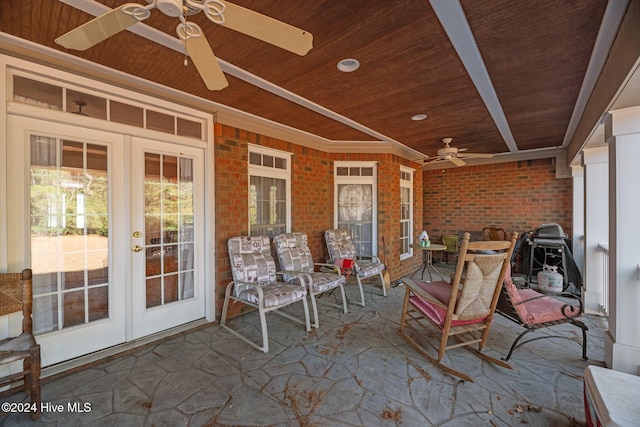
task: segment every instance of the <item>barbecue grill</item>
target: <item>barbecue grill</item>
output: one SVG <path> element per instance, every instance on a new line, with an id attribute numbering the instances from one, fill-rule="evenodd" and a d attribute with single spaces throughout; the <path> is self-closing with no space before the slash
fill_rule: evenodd
<path id="1" fill-rule="evenodd" d="M 537 277 L 535 272 L 543 270 L 544 265 L 556 266 L 563 276 L 565 288 L 568 284 L 568 278 L 566 264 L 565 248 L 566 246 L 565 240 L 568 236 L 559 224 L 553 223 L 542 224 L 533 231 L 529 240 L 531 247 L 529 273 L 529 282 L 531 283 L 532 279 Z"/>
<path id="2" fill-rule="evenodd" d="M 534 243 L 547 244 L 557 244 L 564 245 L 564 242 L 568 237 L 567 233 L 565 233 L 560 225 L 553 223 L 548 224 L 543 224 L 535 229 L 533 232 L 532 237 Z"/>

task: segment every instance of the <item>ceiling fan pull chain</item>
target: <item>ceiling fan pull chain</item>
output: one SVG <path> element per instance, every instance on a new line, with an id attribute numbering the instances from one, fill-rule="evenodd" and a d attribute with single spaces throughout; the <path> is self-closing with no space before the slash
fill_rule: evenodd
<path id="1" fill-rule="evenodd" d="M 188 66 L 188 57 L 187 40 L 194 35 L 193 32 L 185 18 L 183 14 L 179 16 L 180 22 L 176 28 L 176 32 L 179 38 L 183 42 L 184 52 L 184 66 Z"/>
<path id="2" fill-rule="evenodd" d="M 185 37 L 184 44 L 184 65 L 185 67 L 188 66 L 188 61 L 187 44 L 187 40 Z M 187 31 L 186 26 L 186 19 L 185 21 L 183 17 L 183 24 L 185 35 Z"/>

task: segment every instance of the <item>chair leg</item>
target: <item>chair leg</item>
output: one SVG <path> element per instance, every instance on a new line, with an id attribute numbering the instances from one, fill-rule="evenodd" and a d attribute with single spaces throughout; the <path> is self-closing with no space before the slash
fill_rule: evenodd
<path id="1" fill-rule="evenodd" d="M 316 296 L 313 291 L 312 286 L 308 286 L 309 291 L 309 295 L 311 300 L 313 314 L 313 318 L 314 320 L 311 326 L 317 329 L 319 326 L 319 320 L 317 307 Z"/>
<path id="2" fill-rule="evenodd" d="M 409 301 L 410 293 L 411 293 L 408 287 L 404 287 L 406 288 L 405 293 L 403 304 L 402 312 L 401 313 L 400 328 L 399 328 L 401 333 L 404 333 L 404 331 L 406 323 L 407 312 L 409 307 Z"/>
<path id="3" fill-rule="evenodd" d="M 379 273 L 379 274 L 381 282 L 380 281 L 383 292 L 384 297 L 387 297 L 387 292 L 384 279 L 384 276 L 382 272 Z"/>
<path id="4" fill-rule="evenodd" d="M 346 296 L 343 283 L 340 285 L 339 285 L 341 293 L 343 306 L 343 312 L 346 313 L 347 313 L 348 310 L 347 305 Z"/>
<path id="5" fill-rule="evenodd" d="M 306 330 L 308 332 L 310 332 L 311 328 L 310 323 L 310 319 L 308 306 L 307 302 L 306 297 L 301 300 L 303 304 L 305 314 Z"/>
<path id="6" fill-rule="evenodd" d="M 36 345 L 30 350 L 29 375 L 28 373 L 29 380 L 28 384 L 31 403 L 36 407 L 36 410 L 30 414 L 32 420 L 38 419 L 40 415 L 41 397 L 41 387 L 40 383 L 41 369 L 40 345 Z"/>
<path id="7" fill-rule="evenodd" d="M 266 319 L 266 314 L 264 310 L 260 309 L 259 310 L 259 315 L 260 319 L 263 342 L 263 344 L 261 350 L 265 353 L 267 353 L 269 349 L 268 346 L 268 333 Z M 307 326 L 309 323 L 309 321 L 307 316 Z M 306 296 L 304 300 L 306 303 Z M 308 317 L 308 312 L 307 311 L 307 315 Z"/>
<path id="8" fill-rule="evenodd" d="M 356 273 L 356 278 L 358 283 L 360 295 L 360 300 L 362 301 L 358 304 L 364 307 L 365 305 L 365 300 L 364 295 L 362 282 L 360 276 L 359 277 Z M 383 286 L 384 288 L 384 284 L 383 282 Z"/>

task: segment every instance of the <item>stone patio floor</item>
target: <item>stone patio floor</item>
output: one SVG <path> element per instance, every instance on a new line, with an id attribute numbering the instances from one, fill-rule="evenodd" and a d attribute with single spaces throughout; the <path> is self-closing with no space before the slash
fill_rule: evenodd
<path id="1" fill-rule="evenodd" d="M 462 348 L 447 351 L 446 362 L 474 377 L 475 383 L 464 382 L 442 371 L 418 354 L 397 332 L 405 287 L 392 287 L 386 299 L 374 287 L 365 286 L 366 307 L 350 304 L 348 313 L 320 305 L 320 328 L 307 333 L 303 327 L 275 315 L 268 315 L 270 350 L 267 354 L 259 352 L 215 324 L 198 328 L 53 379 L 44 379 L 41 398 L 51 409 L 33 423 L 26 414 L 0 415 L 0 424 L 4 426 L 43 425 L 66 426 L 373 426 L 567 426 L 584 425 L 583 388 L 583 371 L 588 364 L 603 366 L 605 319 L 595 316 L 584 316 L 589 328 L 588 362 L 581 359 L 580 330 L 568 324 L 533 332 L 538 335 L 559 333 L 571 339 L 539 339 L 518 349 L 510 360 L 512 371 L 493 365 Z M 495 357 L 504 356 L 522 328 L 497 315 L 484 352 Z M 231 321 L 234 327 L 244 328 L 259 339 L 257 313 L 249 313 Z M 25 393 L 18 392 L 2 398 L 2 402 L 26 401 Z M 357 285 L 348 285 L 347 296 L 350 301 L 357 300 Z"/>

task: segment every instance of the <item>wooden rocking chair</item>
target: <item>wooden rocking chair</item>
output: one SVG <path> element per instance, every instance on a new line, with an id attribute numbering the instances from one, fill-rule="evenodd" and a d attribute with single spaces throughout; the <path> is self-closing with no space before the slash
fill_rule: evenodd
<path id="1" fill-rule="evenodd" d="M 408 279 L 403 279 L 406 289 L 400 328 L 400 333 L 415 349 L 443 370 L 464 380 L 474 382 L 471 377 L 446 365 L 442 361 L 446 350 L 458 347 L 478 344 L 478 349 L 468 348 L 486 360 L 503 367 L 511 369 L 507 363 L 482 353 L 487 338 L 502 285 L 517 238 L 517 233 L 513 233 L 511 241 L 487 241 L 469 242 L 470 237 L 469 233 L 465 233 L 461 243 L 456 270 L 452 277 L 451 284 L 443 281 L 432 283 Z M 421 343 L 425 330 L 430 336 L 434 326 L 440 333 L 440 341 L 437 358 L 432 356 Z M 457 341 L 451 345 L 447 344 L 452 336 Z"/>

